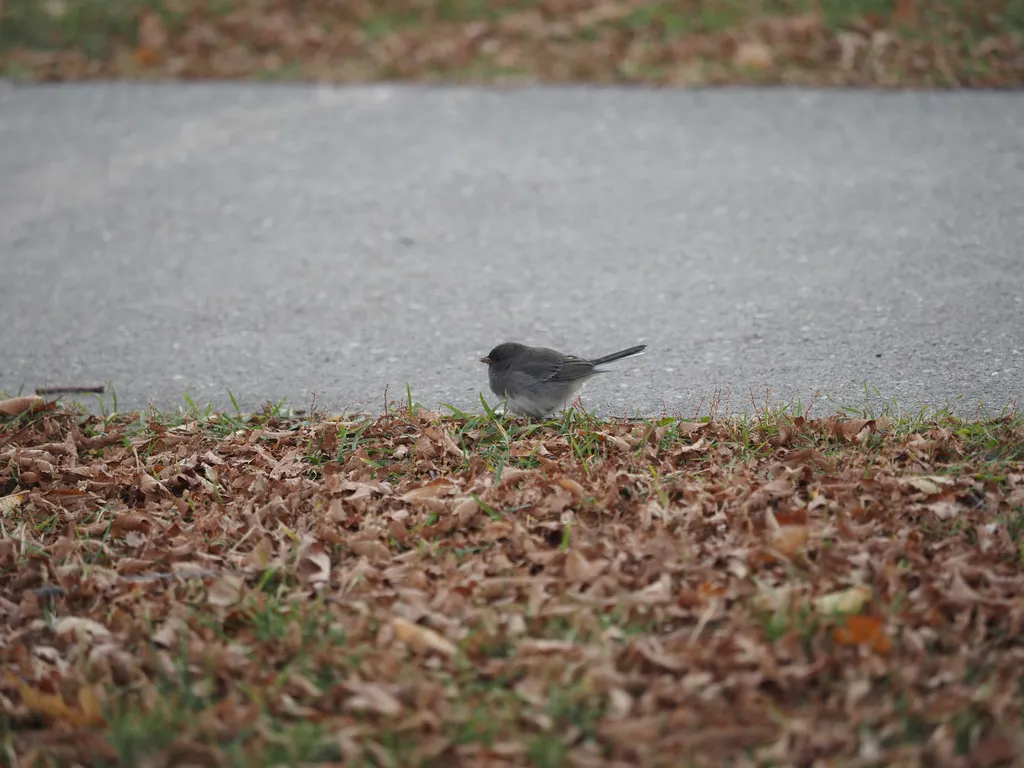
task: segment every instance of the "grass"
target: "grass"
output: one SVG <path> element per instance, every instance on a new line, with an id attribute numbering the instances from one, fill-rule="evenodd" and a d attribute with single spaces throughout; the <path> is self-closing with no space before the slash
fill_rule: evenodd
<path id="1" fill-rule="evenodd" d="M 340 7 L 325 0 L 291 0 L 277 3 L 239 0 L 6 0 L 0 25 L 0 71 L 18 79 L 73 80 L 98 77 L 199 78 L 350 82 L 393 80 L 476 82 L 613 82 L 676 85 L 735 83 L 780 83 L 898 87 L 1021 87 L 1020 69 L 1014 63 L 1024 51 L 1024 4 L 1019 0 L 927 2 L 899 0 L 618 0 L 561 5 L 543 0 L 431 0 L 423 4 L 396 0 Z"/>

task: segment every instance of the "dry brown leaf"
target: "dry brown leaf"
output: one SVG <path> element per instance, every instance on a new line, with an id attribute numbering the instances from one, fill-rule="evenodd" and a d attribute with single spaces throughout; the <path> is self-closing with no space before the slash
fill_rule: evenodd
<path id="1" fill-rule="evenodd" d="M 806 547 L 809 533 L 807 526 L 803 525 L 788 525 L 778 528 L 773 532 L 769 541 L 770 551 L 788 559 L 792 559 Z"/>
<path id="2" fill-rule="evenodd" d="M 918 19 L 918 14 L 916 0 L 896 0 L 896 6 L 893 14 L 893 18 L 900 23 L 908 25 L 915 25 Z"/>
<path id="3" fill-rule="evenodd" d="M 756 40 L 750 40 L 739 43 L 733 56 L 733 62 L 737 67 L 760 70 L 766 70 L 774 64 L 774 56 L 771 48 L 763 42 Z"/>
<path id="4" fill-rule="evenodd" d="M 37 409 L 45 403 L 44 398 L 39 396 L 32 395 L 30 396 L 23 396 L 4 400 L 0 400 L 0 414 L 15 416 Z"/>
<path id="5" fill-rule="evenodd" d="M 576 481 L 563 475 L 555 480 L 560 487 L 569 492 L 577 499 L 582 497 L 585 491 L 582 485 Z"/>
<path id="6" fill-rule="evenodd" d="M 344 708 L 349 711 L 368 712 L 392 718 L 398 716 L 403 710 L 401 702 L 377 683 L 350 682 L 345 685 L 353 694 L 344 702 Z"/>
<path id="7" fill-rule="evenodd" d="M 160 494 L 165 495 L 171 495 L 162 483 L 152 476 L 145 472 L 143 472 L 138 475 L 137 485 L 140 491 L 147 496 Z"/>
<path id="8" fill-rule="evenodd" d="M 727 764 L 749 743 L 756 759 L 844 762 L 893 760 L 883 743 L 848 736 L 836 723 L 887 723 L 899 696 L 911 691 L 934 728 L 925 744 L 901 744 L 898 759 L 949 762 L 958 756 L 952 717 L 981 704 L 964 760 L 1004 759 L 1014 745 L 999 740 L 1016 710 L 1018 604 L 1024 580 L 1015 510 L 1024 498 L 1024 463 L 1016 450 L 1024 433 L 1015 421 L 986 423 L 984 446 L 946 417 L 909 436 L 889 425 L 885 438 L 856 443 L 873 429 L 832 417 L 784 419 L 760 452 L 743 449 L 732 421 L 715 418 L 695 429 L 612 420 L 600 428 L 631 446 L 621 451 L 607 438 L 586 458 L 558 432 L 537 424 L 510 426 L 508 451 L 516 458 L 538 457 L 539 469 L 513 471 L 494 484 L 494 434 L 453 417 L 395 414 L 351 424 L 318 468 L 305 459 L 338 424 L 262 412 L 248 428 L 222 435 L 213 418 L 170 429 L 130 414 L 98 417 L 56 408 L 11 426 L 0 441 L 0 493 L 13 494 L 33 473 L 38 484 L 4 518 L 0 549 L 0 649 L 28 693 L 0 679 L 0 708 L 23 718 L 35 702 L 31 737 L 8 744 L 20 763 L 91 763 L 84 722 L 102 726 L 100 712 L 130 705 L 143 716 L 162 705 L 157 679 L 181 680 L 181 664 L 189 663 L 188 690 L 209 706 L 183 725 L 174 749 L 140 758 L 160 763 L 215 762 L 225 741 L 258 756 L 270 746 L 259 712 L 328 726 L 349 763 L 395 757 L 378 739 L 383 727 L 411 743 L 410 764 L 435 751 L 439 763 L 523 762 L 534 735 L 556 736 L 572 765 L 643 764 L 698 748 L 709 764 Z M 831 30 L 793 30 L 769 20 L 750 27 L 792 64 L 794 44 L 828 47 Z M 600 746 L 549 706 L 556 692 L 568 707 L 603 702 Z M 963 686 L 962 665 L 980 654 L 986 661 L 983 703 Z M 427 429 L 436 432 L 432 459 L 390 459 Z M 607 29 L 594 42 L 642 54 L 646 30 L 624 38 Z M 243 572 L 278 569 L 271 593 L 246 591 Z M 266 637 L 261 612 L 269 599 L 282 601 L 280 636 Z M 492 750 L 477 739 L 445 741 L 480 721 L 493 731 Z M 765 702 L 801 703 L 780 726 L 765 715 Z M 510 710 L 478 687 L 513 685 L 517 705 Z M 216 32 L 225 46 L 233 43 L 244 19 L 238 16 Z M 136 484 L 143 471 L 171 492 L 140 493 Z M 444 445 L 444 433 L 460 435 L 468 455 L 455 457 Z M 804 632 L 802 612 L 808 605 L 821 612 L 819 629 Z M 679 435 L 703 442 L 699 459 L 682 454 Z M 306 654 L 322 678 L 296 671 L 295 654 Z M 396 493 L 429 487 L 423 499 L 403 502 Z M 477 494 L 502 516 L 493 521 L 470 496 Z M 301 34 L 302 25 L 284 24 L 273 35 Z M 583 423 L 574 438 L 595 434 Z M 799 565 L 771 562 L 790 555 Z"/>
<path id="9" fill-rule="evenodd" d="M 565 569 L 565 577 L 571 583 L 590 583 L 604 571 L 608 564 L 605 560 L 588 561 L 577 549 L 570 549 L 566 556 Z"/>
<path id="10" fill-rule="evenodd" d="M 436 652 L 446 657 L 451 657 L 456 653 L 457 649 L 451 642 L 434 630 L 424 626 L 410 622 L 400 617 L 394 617 L 391 622 L 396 638 L 401 642 L 415 651 L 422 653 L 431 651 Z"/>
<path id="11" fill-rule="evenodd" d="M 331 565 L 330 558 L 322 544 L 315 542 L 304 547 L 300 554 L 297 569 L 297 573 L 301 581 L 305 584 L 314 586 L 330 582 Z"/>
<path id="12" fill-rule="evenodd" d="M 243 595 L 245 584 L 244 578 L 236 574 L 224 573 L 207 587 L 207 601 L 212 605 L 224 607 L 237 603 Z"/>
<path id="13" fill-rule="evenodd" d="M 687 444 L 678 445 L 676 451 L 681 454 L 698 453 L 704 451 L 707 444 L 704 437 L 700 437 L 695 443 L 687 445 Z"/>
<path id="14" fill-rule="evenodd" d="M 110 634 L 110 630 L 105 626 L 89 618 L 72 616 L 66 616 L 57 620 L 53 630 L 59 636 L 71 634 L 79 640 L 85 640 L 95 638 L 107 638 Z"/>
<path id="15" fill-rule="evenodd" d="M 453 483 L 445 478 L 441 480 L 434 481 L 419 487 L 410 490 L 401 495 L 401 499 L 408 501 L 438 498 L 453 494 L 456 489 Z"/>
<path id="16" fill-rule="evenodd" d="M 946 478 L 919 476 L 913 476 L 904 479 L 904 483 L 927 495 L 934 495 L 942 492 L 942 486 L 948 485 L 952 483 L 951 479 Z"/>
<path id="17" fill-rule="evenodd" d="M 139 47 L 157 54 L 161 53 L 166 49 L 169 39 L 167 28 L 160 14 L 154 11 L 145 11 L 141 14 L 137 35 Z"/>
<path id="18" fill-rule="evenodd" d="M 859 443 L 863 441 L 875 426 L 875 419 L 852 419 L 847 421 L 840 421 L 834 422 L 834 432 L 840 440 L 851 443 Z"/>
<path id="19" fill-rule="evenodd" d="M 113 538 L 119 538 L 129 532 L 136 532 L 149 533 L 153 525 L 153 520 L 149 517 L 142 514 L 129 513 L 118 515 L 114 518 L 110 526 L 109 535 Z"/>
<path id="20" fill-rule="evenodd" d="M 464 499 L 455 506 L 453 513 L 460 527 L 467 525 L 477 517 L 481 510 L 479 505 L 476 500 L 470 497 Z"/>

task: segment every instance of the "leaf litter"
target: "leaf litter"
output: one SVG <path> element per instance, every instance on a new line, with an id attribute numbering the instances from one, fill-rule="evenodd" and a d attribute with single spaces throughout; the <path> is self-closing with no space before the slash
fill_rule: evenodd
<path id="1" fill-rule="evenodd" d="M 598 420 L 577 412 L 545 425 L 415 410 L 366 419 L 190 416 L 171 422 L 155 413 L 100 416 L 56 406 L 0 422 L 0 715 L 9 764 L 153 764 L 255 765 L 337 763 L 373 765 L 676 765 L 683 755 L 693 764 L 1007 765 L 1020 752 L 1024 600 L 1024 426 L 1018 417 L 974 423 L 946 417 L 913 424 L 871 419 L 760 416 L 756 421 Z"/>
<path id="2" fill-rule="evenodd" d="M 486 3 L 461 0 L 126 0 L 116 3 L 99 0 L 8 0 L 0 6 L 0 72 L 39 80 L 128 79 L 250 79 L 342 83 L 397 80 L 502 83 L 634 83 L 680 86 L 742 83 L 829 86 L 1020 88 L 1024 83 L 1024 24 L 1017 0 L 973 0 L 969 4 L 905 0 L 495 0 Z"/>

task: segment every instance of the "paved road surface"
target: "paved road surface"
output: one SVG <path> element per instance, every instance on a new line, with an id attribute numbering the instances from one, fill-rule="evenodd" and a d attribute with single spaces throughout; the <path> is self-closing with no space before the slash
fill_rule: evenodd
<path id="1" fill-rule="evenodd" d="M 110 382 L 123 406 L 180 405 L 182 392 L 224 406 L 230 389 L 248 408 L 281 396 L 301 408 L 314 388 L 326 408 L 382 408 L 384 390 L 404 398 L 407 382 L 422 403 L 475 407 L 486 373 L 476 359 L 502 339 L 517 339 L 595 355 L 645 341 L 649 353 L 585 389 L 588 404 L 601 412 L 694 412 L 705 394 L 721 388 L 739 411 L 770 387 L 775 401 L 827 392 L 839 403 L 863 404 L 865 383 L 908 408 L 952 402 L 968 413 L 980 402 L 997 411 L 1024 391 L 1024 98 L 1014 94 L 971 93 L 923 95 L 781 90 L 664 91 L 601 89 L 471 90 L 382 86 L 345 89 L 243 85 L 94 85 L 21 87 L 0 84 L 0 387 L 8 392 L 45 384 Z"/>

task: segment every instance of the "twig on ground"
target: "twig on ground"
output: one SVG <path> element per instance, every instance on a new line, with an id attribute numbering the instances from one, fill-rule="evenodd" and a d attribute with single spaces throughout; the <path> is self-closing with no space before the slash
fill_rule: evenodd
<path id="1" fill-rule="evenodd" d="M 71 394 L 83 393 L 102 394 L 105 392 L 105 385 L 98 385 L 96 386 L 63 386 L 39 387 L 35 389 L 35 393 L 42 396 L 45 395 Z"/>

